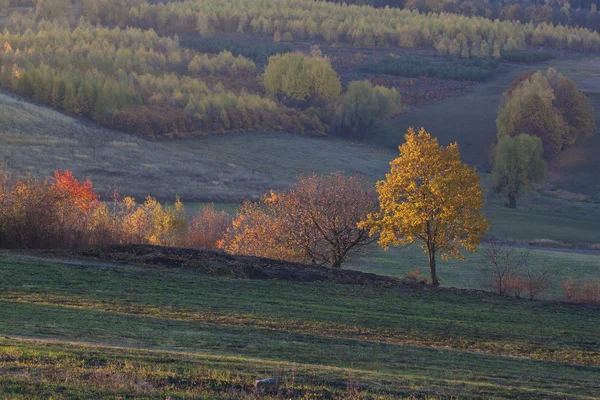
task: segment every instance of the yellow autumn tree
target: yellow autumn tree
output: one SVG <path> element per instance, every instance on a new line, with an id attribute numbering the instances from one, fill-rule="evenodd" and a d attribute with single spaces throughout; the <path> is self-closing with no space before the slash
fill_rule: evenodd
<path id="1" fill-rule="evenodd" d="M 155 198 L 148 196 L 142 205 L 138 206 L 133 198 L 128 197 L 123 200 L 121 206 L 121 211 L 122 215 L 121 220 L 124 239 L 124 243 L 145 243 L 162 246 L 177 246 L 182 244 L 186 233 L 187 219 L 183 203 L 177 198 L 173 206 L 167 206 L 163 207 Z"/>
<path id="2" fill-rule="evenodd" d="M 341 84 L 338 76 L 332 66 L 329 57 L 308 57 L 301 54 L 291 53 L 274 55 L 270 57 L 263 76 L 263 82 L 266 92 L 289 105 L 296 106 L 303 108 L 309 106 L 327 106 L 333 104 L 341 92 Z"/>
<path id="3" fill-rule="evenodd" d="M 369 228 L 371 234 L 380 233 L 379 244 L 386 249 L 391 245 L 405 245 L 417 242 L 428 255 L 433 286 L 438 286 L 439 282 L 436 270 L 436 256 L 438 252 L 445 261 L 452 258 L 464 259 L 460 252 L 461 247 L 473 252 L 489 226 L 481 211 L 484 202 L 482 189 L 476 172 L 461 161 L 459 148 L 456 143 L 443 147 L 422 128 L 416 133 L 411 127 L 405 136 L 407 142 L 399 147 L 400 156 L 390 163 L 391 169 L 384 180 L 377 183 L 380 206 L 379 212 L 371 214 L 358 225 Z"/>

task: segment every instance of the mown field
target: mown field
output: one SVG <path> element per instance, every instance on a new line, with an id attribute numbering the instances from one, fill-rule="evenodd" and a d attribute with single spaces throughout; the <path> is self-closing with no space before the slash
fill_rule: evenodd
<path id="1" fill-rule="evenodd" d="M 149 195 L 172 202 L 177 194 L 185 201 L 229 202 L 257 198 L 272 188 L 282 188 L 293 182 L 297 174 L 340 170 L 366 174 L 374 180 L 383 175 L 394 154 L 391 150 L 347 141 L 312 138 L 283 133 L 243 134 L 221 141 L 219 136 L 169 142 L 147 140 L 125 133 L 103 128 L 91 122 L 66 115 L 45 107 L 28 102 L 11 95 L 0 93 L 0 158 L 7 162 L 8 169 L 16 175 L 32 174 L 40 178 L 48 177 L 57 169 L 69 169 L 78 177 L 90 177 L 104 199 L 109 200 L 115 188 L 123 195 L 132 195 L 139 199 Z M 355 166 L 348 165 L 348 159 L 358 160 Z"/>
<path id="2" fill-rule="evenodd" d="M 277 375 L 281 379 L 280 398 L 350 398 L 455 397 L 588 399 L 600 397 L 600 357 L 597 330 L 600 314 L 595 307 L 503 298 L 481 292 L 435 291 L 421 288 L 379 289 L 349 285 L 232 279 L 206 276 L 190 270 L 104 265 L 92 262 L 62 263 L 3 253 L 0 264 L 0 391 L 9 398 L 118 397 L 160 398 L 212 398 L 253 397 L 253 380 Z"/>

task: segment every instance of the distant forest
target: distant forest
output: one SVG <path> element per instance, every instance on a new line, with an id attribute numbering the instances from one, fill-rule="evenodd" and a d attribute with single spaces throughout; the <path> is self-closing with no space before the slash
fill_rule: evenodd
<path id="1" fill-rule="evenodd" d="M 380 8 L 382 7 L 403 8 L 425 12 L 443 12 L 454 13 L 469 16 L 481 16 L 494 19 L 517 21 L 524 23 L 538 23 L 542 22 L 578 27 L 586 27 L 596 31 L 600 31 L 600 0 L 551 0 L 547 1 L 523 0 L 401 0 L 327 0 L 332 2 L 361 5 L 367 5 Z"/>
<path id="2" fill-rule="evenodd" d="M 513 52 L 539 47 L 585 52 L 600 50 L 600 34 L 588 29 L 554 25 L 546 22 L 524 23 L 446 13 L 429 13 L 397 8 L 386 9 L 308 0 L 197 0 L 164 3 L 139 0 L 37 0 L 34 8 L 30 0 L 20 0 L 2 5 L 22 6 L 6 18 L 0 38 L 0 87 L 23 96 L 131 133 L 155 137 L 191 136 L 217 132 L 280 131 L 324 136 L 333 127 L 351 132 L 373 125 L 372 115 L 382 116 L 402 110 L 399 94 L 382 86 L 354 85 L 354 90 L 369 99 L 382 112 L 369 112 L 359 121 L 347 111 L 359 112 L 351 100 L 353 94 L 345 93 L 329 59 L 316 47 L 311 53 L 282 58 L 276 55 L 293 52 L 295 40 L 351 46 L 405 48 L 432 47 L 452 63 L 426 65 L 418 58 L 389 59 L 362 67 L 368 73 L 410 76 L 431 76 L 449 79 L 482 81 L 490 78 L 502 60 L 528 56 Z M 260 43 L 236 43 L 229 38 L 260 37 L 267 38 Z M 281 88 L 268 82 L 284 82 Z M 342 116 L 354 126 L 341 121 Z"/>

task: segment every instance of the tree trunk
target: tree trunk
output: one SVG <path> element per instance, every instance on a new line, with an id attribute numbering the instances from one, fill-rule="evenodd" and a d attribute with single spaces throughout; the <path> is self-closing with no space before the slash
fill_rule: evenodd
<path id="1" fill-rule="evenodd" d="M 439 285 L 438 277 L 437 276 L 436 267 L 435 250 L 430 250 L 429 253 L 429 265 L 431 273 L 432 283 L 433 287 L 438 287 Z"/>
<path id="2" fill-rule="evenodd" d="M 517 208 L 516 195 L 511 193 L 508 194 L 509 204 L 509 208 Z"/>
<path id="3" fill-rule="evenodd" d="M 330 266 L 333 268 L 341 268 L 342 261 L 341 260 L 341 259 L 336 252 L 332 251 L 331 257 L 330 260 Z"/>

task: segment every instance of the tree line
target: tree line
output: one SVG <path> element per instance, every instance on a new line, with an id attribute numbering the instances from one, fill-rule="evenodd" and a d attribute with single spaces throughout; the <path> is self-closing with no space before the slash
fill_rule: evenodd
<path id="1" fill-rule="evenodd" d="M 547 22 L 525 23 L 474 16 L 467 16 L 442 12 L 436 13 L 421 13 L 417 10 L 397 9 L 381 9 L 368 6 L 350 5 L 308 0 L 231 0 L 223 1 L 199 0 L 153 4 L 140 0 L 105 0 L 102 5 L 87 11 L 86 18 L 99 20 L 106 24 L 117 26 L 135 26 L 164 32 L 181 34 L 194 33 L 206 36 L 222 33 L 249 33 L 267 35 L 277 38 L 321 40 L 330 43 L 341 43 L 359 46 L 406 47 L 433 46 L 442 54 L 451 54 L 463 57 L 499 57 L 502 50 L 522 49 L 528 46 L 541 46 L 578 51 L 592 51 L 600 48 L 600 34 L 584 28 L 555 25 Z"/>
<path id="2" fill-rule="evenodd" d="M 232 219 L 210 207 L 202 208 L 189 223 L 182 203 L 178 200 L 171 206 L 164 206 L 150 196 L 140 204 L 128 197 L 121 199 L 116 194 L 112 202 L 101 202 L 90 180 L 79 181 L 68 171 L 58 171 L 49 179 L 41 181 L 29 176 L 13 180 L 3 173 L 0 197 L 0 248 L 25 248 L 70 247 L 124 243 L 147 243 L 166 246 L 198 246 L 223 249 L 231 253 L 258 256 L 317 264 L 338 268 L 359 248 L 378 240 L 382 247 L 417 242 L 428 255 L 433 284 L 437 286 L 436 258 L 438 254 L 445 258 L 462 258 L 460 248 L 473 251 L 481 240 L 488 224 L 482 213 L 483 193 L 476 171 L 462 163 L 457 145 L 442 146 L 423 129 L 416 133 L 411 128 L 406 135 L 406 143 L 399 147 L 400 156 L 391 163 L 390 173 L 374 187 L 363 178 L 336 173 L 323 176 L 312 175 L 299 178 L 296 184 L 284 190 L 268 192 L 259 202 L 245 202 Z"/>
<path id="3" fill-rule="evenodd" d="M 600 6 L 600 0 L 571 0 L 567 1 L 551 0 L 540 2 L 529 0 L 525 1 L 509 0 L 382 0 L 326 0 L 331 2 L 361 5 L 370 5 L 376 7 L 390 7 L 417 10 L 424 13 L 433 12 L 444 12 L 470 16 L 479 16 L 494 19 L 517 21 L 524 23 L 551 23 L 555 25 L 562 25 L 578 27 L 586 27 L 596 31 L 600 31 L 600 14 L 597 10 Z"/>
<path id="4" fill-rule="evenodd" d="M 0 87 L 20 95 L 131 133 L 154 137 L 173 137 L 231 131 L 283 131 L 319 135 L 325 134 L 329 126 L 334 125 L 334 132 L 343 134 L 361 129 L 363 135 L 368 135 L 376 122 L 373 117 L 382 118 L 402 110 L 401 99 L 396 90 L 379 87 L 367 89 L 377 94 L 377 102 L 372 96 L 360 98 L 360 107 L 372 109 L 371 115 L 355 113 L 346 100 L 351 94 L 342 94 L 341 83 L 328 58 L 318 54 L 311 56 L 293 53 L 277 54 L 270 57 L 262 75 L 251 59 L 226 51 L 216 54 L 199 53 L 180 47 L 178 37 L 161 37 L 155 31 L 136 28 L 108 28 L 92 25 L 83 19 L 74 29 L 61 20 L 33 22 L 29 19 L 0 34 Z M 345 122 L 343 126 L 337 123 L 343 113 Z"/>
<path id="5" fill-rule="evenodd" d="M 68 171 L 57 171 L 48 180 L 38 180 L 30 176 L 13 179 L 4 170 L 0 177 L 0 248 L 68 248 L 116 244 L 142 244 L 224 250 L 230 253 L 309 263 L 338 269 L 361 248 L 377 241 L 381 247 L 416 244 L 427 256 L 433 287 L 440 284 L 437 259 L 465 258 L 462 250 L 475 251 L 482 241 L 489 224 L 482 212 L 484 194 L 476 171 L 461 162 L 458 144 L 440 146 L 437 140 L 422 128 L 417 132 L 411 128 L 405 136 L 405 141 L 385 178 L 377 183 L 376 188 L 359 176 L 347 176 L 338 172 L 323 176 L 311 175 L 302 177 L 287 189 L 269 192 L 259 201 L 244 203 L 233 216 L 206 204 L 190 219 L 179 198 L 171 205 L 164 205 L 149 196 L 140 204 L 130 197 L 120 198 L 116 192 L 111 201 L 101 202 L 90 179 L 78 180 Z M 501 295 L 527 296 L 534 298 L 549 289 L 551 274 L 547 268 L 531 268 L 526 261 L 526 253 L 518 254 L 509 243 L 492 241 L 483 248 L 487 261 L 484 271 L 486 285 Z M 563 282 L 566 301 L 595 302 L 599 301 L 597 283 L 589 282 L 582 285 L 571 280 Z M 417 270 L 404 278 L 423 282 Z"/>

